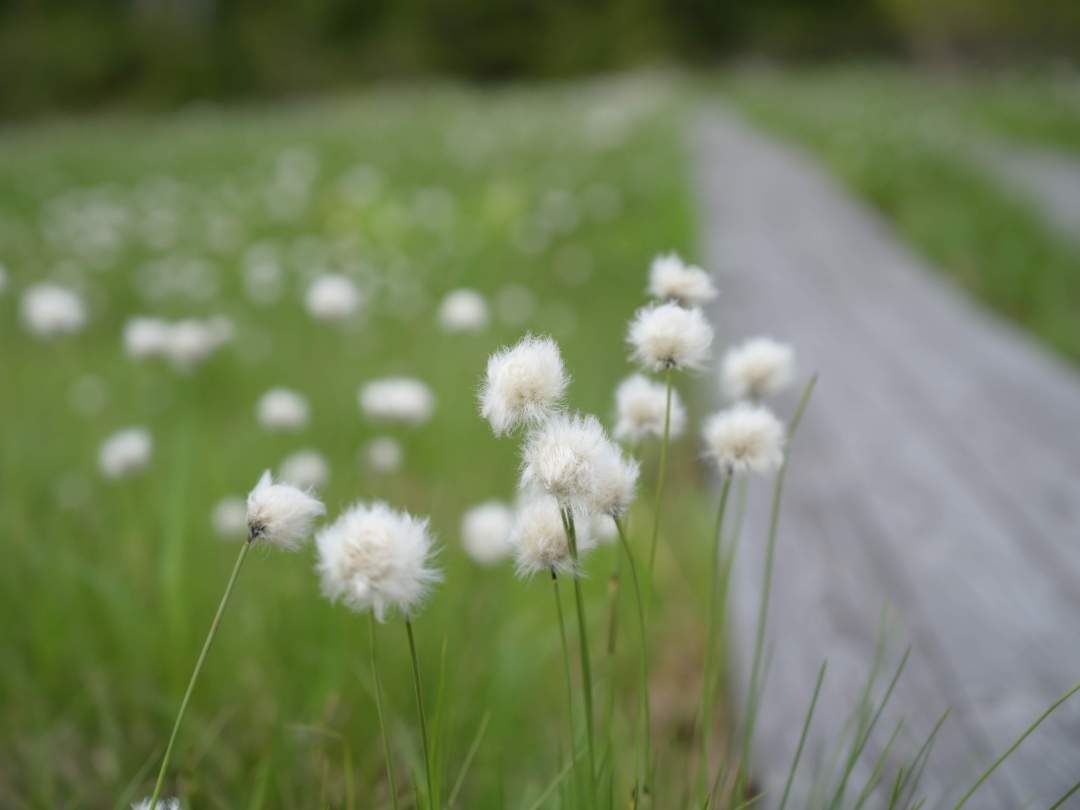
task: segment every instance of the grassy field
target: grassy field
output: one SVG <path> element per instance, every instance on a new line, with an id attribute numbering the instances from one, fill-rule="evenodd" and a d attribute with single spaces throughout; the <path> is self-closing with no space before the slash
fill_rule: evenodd
<path id="1" fill-rule="evenodd" d="M 868 69 L 848 69 L 783 73 L 744 73 L 725 80 L 722 85 L 729 98 L 755 123 L 805 147 L 859 195 L 878 208 L 912 246 L 977 297 L 1026 328 L 1076 363 L 1080 359 L 1080 252 L 1053 233 L 1033 209 L 1004 190 L 969 160 L 971 149 L 981 141 L 994 140 L 1080 152 L 1080 92 L 1075 81 L 1017 77 L 982 80 Z"/>
<path id="2" fill-rule="evenodd" d="M 0 803 L 7 807 L 120 807 L 148 793 L 184 687 L 237 549 L 211 531 L 210 510 L 221 497 L 246 494 L 262 471 L 301 447 L 316 448 L 333 470 L 322 494 L 332 515 L 354 498 L 381 498 L 433 518 L 446 580 L 416 623 L 430 704 L 440 716 L 445 780 L 454 783 L 487 711 L 490 722 L 460 794 L 461 807 L 527 807 L 559 771 L 565 747 L 558 645 L 548 584 L 515 580 L 510 565 L 482 570 L 464 556 L 457 534 L 461 511 L 479 500 L 513 497 L 517 463 L 514 441 L 496 441 L 476 412 L 475 391 L 489 352 L 531 330 L 557 337 L 572 375 L 571 404 L 609 419 L 614 385 L 629 371 L 624 322 L 643 301 L 646 267 L 656 251 L 695 248 L 676 110 L 652 82 L 629 82 L 477 95 L 452 88 L 396 91 L 282 109 L 229 113 L 197 109 L 166 119 L 116 119 L 7 131 L 0 154 L 0 244 L 9 279 L 0 303 L 5 396 L 1 398 L 0 529 L 9 558 L 0 575 L 0 600 L 9 623 L 0 659 Z M 368 663 L 367 620 L 321 599 L 309 552 L 256 554 L 245 571 L 189 713 L 168 785 L 194 808 L 342 806 L 351 778 L 357 807 L 388 807 Z M 190 373 L 125 357 L 120 340 L 126 318 L 145 313 L 174 317 L 226 316 L 236 327 L 232 343 Z M 439 403 L 433 422 L 415 429 L 388 429 L 361 418 L 355 394 L 360 383 L 387 374 L 415 375 L 430 385 Z M 19 322 L 19 292 L 44 277 L 81 291 L 90 317 L 83 334 L 46 341 L 33 339 Z M 405 636 L 400 624 L 387 624 L 381 641 L 395 747 L 416 768 L 418 753 Z M 327 268 L 357 279 L 367 300 L 356 323 L 328 324 L 311 318 L 301 304 L 307 281 Z M 155 441 L 154 461 L 138 478 L 108 482 L 96 470 L 99 443 L 115 429 L 135 424 L 148 427 Z M 497 317 L 480 335 L 447 335 L 433 317 L 444 292 L 466 285 L 491 297 Z M 264 390 L 280 384 L 308 396 L 312 422 L 300 435 L 270 434 L 255 422 L 255 403 Z M 592 557 L 586 585 L 595 640 L 606 633 L 611 546 Z M 244 290 L 253 247 L 285 269 L 280 298 L 257 304 Z M 697 704 L 674 663 L 670 699 L 656 712 L 660 738 L 673 740 Z M 385 433 L 401 440 L 406 464 L 396 475 L 377 475 L 357 459 L 366 440 Z M 672 503 L 698 506 L 690 491 L 702 475 L 693 444 L 675 449 Z M 683 662 L 701 636 L 700 623 L 680 621 L 683 633 L 657 660 Z M 708 518 L 686 509 L 669 537 L 695 555 L 693 535 Z M 610 665 L 597 653 L 601 679 L 634 677 L 633 658 Z M 615 707 L 618 745 L 628 745 L 634 702 Z M 694 577 L 666 609 L 695 602 L 705 584 Z M 682 762 L 675 742 L 658 750 L 661 761 Z M 678 791 L 682 765 L 660 790 Z M 681 569 L 663 554 L 660 563 L 671 577 Z M 655 450 L 645 449 L 646 477 L 652 474 Z"/>

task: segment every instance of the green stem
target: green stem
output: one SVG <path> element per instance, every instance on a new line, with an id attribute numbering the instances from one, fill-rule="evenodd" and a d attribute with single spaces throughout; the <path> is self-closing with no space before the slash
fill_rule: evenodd
<path id="1" fill-rule="evenodd" d="M 580 571 L 575 571 L 574 582 L 575 602 L 579 633 L 580 666 L 582 675 L 585 710 L 586 737 L 589 766 L 590 803 L 596 803 L 596 761 L 595 752 L 593 696 L 591 668 L 583 592 L 582 593 Z M 573 514 L 568 508 L 563 511 L 570 552 L 576 569 L 579 563 L 576 529 Z"/>
<path id="2" fill-rule="evenodd" d="M 374 683 L 377 713 L 380 727 L 387 773 L 393 808 L 397 810 L 399 806 L 396 779 L 392 761 L 391 747 L 383 708 L 381 680 L 377 664 L 376 627 L 376 620 L 373 612 L 370 616 L 370 640 L 371 662 Z"/>
<path id="3" fill-rule="evenodd" d="M 725 513 L 733 478 L 730 471 L 725 474 L 721 489 L 719 503 L 712 541 L 712 551 L 710 573 L 710 588 L 708 596 L 708 628 L 705 642 L 701 713 L 702 755 L 701 769 L 703 790 L 708 790 L 711 752 L 713 676 L 713 660 L 717 630 L 721 553 L 721 539 Z"/>
<path id="4" fill-rule="evenodd" d="M 214 618 L 183 697 L 163 759 L 154 790 L 150 802 L 150 810 L 155 810 L 162 788 L 178 733 L 195 685 L 217 632 L 243 562 L 252 543 L 249 539 L 243 543 Z"/>
<path id="5" fill-rule="evenodd" d="M 1080 690 L 1080 682 L 1078 682 L 1060 697 L 1029 726 L 1014 742 L 979 778 L 975 783 L 954 806 L 953 810 L 960 810 L 978 789 L 989 777 L 1024 741 L 1040 724 L 1073 695 Z"/>
<path id="6" fill-rule="evenodd" d="M 567 640 L 566 626 L 558 586 L 558 580 L 554 566 L 551 570 L 552 584 L 557 613 L 563 657 L 567 696 L 567 706 L 570 740 L 571 765 L 575 775 L 575 789 L 580 791 L 580 778 L 578 774 L 578 758 L 573 718 L 573 692 L 569 648 Z"/>
<path id="7" fill-rule="evenodd" d="M 633 586 L 639 627 L 641 645 L 640 666 L 642 712 L 641 735 L 643 752 L 638 787 L 634 796 L 634 806 L 636 807 L 640 796 L 647 795 L 649 771 L 651 762 L 650 746 L 651 728 L 651 710 L 650 706 L 648 652 L 647 643 L 648 639 L 644 603 L 635 560 L 621 521 L 615 518 L 615 522 L 623 550 L 626 556 Z"/>
<path id="8" fill-rule="evenodd" d="M 665 377 L 666 391 L 666 401 L 663 437 L 661 447 L 654 507 L 654 516 L 649 557 L 649 582 L 652 583 L 655 564 L 655 559 L 658 542 L 661 510 L 667 462 L 668 449 L 670 438 L 670 430 L 672 395 L 672 370 L 670 366 L 666 371 Z"/>
<path id="9" fill-rule="evenodd" d="M 426 716 L 423 702 L 421 676 L 411 620 L 407 616 L 405 622 L 410 650 L 414 680 L 415 693 L 424 755 L 425 771 L 429 807 L 433 807 L 437 810 L 436 797 L 433 788 L 433 778 L 431 770 L 431 758 L 428 737 Z"/>

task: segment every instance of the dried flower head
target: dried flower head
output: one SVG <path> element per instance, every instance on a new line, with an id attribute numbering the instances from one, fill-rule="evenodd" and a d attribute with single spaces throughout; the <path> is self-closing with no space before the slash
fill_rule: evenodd
<path id="1" fill-rule="evenodd" d="M 275 483 L 268 469 L 261 477 L 247 498 L 247 523 L 249 540 L 253 542 L 259 541 L 288 550 L 296 550 L 310 534 L 315 520 L 325 514 L 325 506 L 310 494 L 290 484 Z"/>
<path id="2" fill-rule="evenodd" d="M 428 386 L 419 380 L 406 377 L 389 377 L 369 382 L 360 389 L 358 399 L 361 410 L 371 419 L 386 422 L 399 422 L 411 425 L 423 424 L 431 418 L 435 407 L 435 398 Z"/>
<path id="3" fill-rule="evenodd" d="M 483 296 L 474 290 L 468 289 L 458 289 L 447 294 L 441 303 L 438 313 L 439 323 L 446 332 L 478 332 L 484 330 L 489 322 L 488 306 Z"/>
<path id="4" fill-rule="evenodd" d="M 662 371 L 668 369 L 699 369 L 705 364 L 713 335 L 712 329 L 700 309 L 686 309 L 672 303 L 650 305 L 638 310 L 629 326 L 628 340 L 633 350 L 632 355 L 635 361 L 652 371 Z"/>
<path id="5" fill-rule="evenodd" d="M 99 469 L 104 476 L 111 479 L 126 477 L 142 470 L 150 463 L 153 450 L 153 441 L 149 432 L 144 427 L 132 427 L 117 432 L 107 438 L 102 444 L 99 450 Z"/>
<path id="6" fill-rule="evenodd" d="M 794 352 L 790 346 L 767 337 L 759 337 L 748 340 L 726 352 L 722 364 L 722 383 L 725 394 L 731 399 L 736 401 L 748 398 L 758 400 L 778 392 L 790 384 L 794 376 Z"/>
<path id="7" fill-rule="evenodd" d="M 304 449 L 287 456 L 280 465 L 279 476 L 281 481 L 306 490 L 317 490 L 325 486 L 330 476 L 330 467 L 325 458 L 317 451 L 309 449 Z"/>
<path id="8" fill-rule="evenodd" d="M 490 424 L 496 436 L 504 435 L 521 424 L 535 424 L 547 417 L 561 402 L 569 382 L 558 346 L 552 338 L 526 335 L 517 345 L 500 349 L 489 358 L 485 378 L 480 389 L 480 413 Z"/>
<path id="9" fill-rule="evenodd" d="M 605 441 L 593 464 L 592 486 L 588 499 L 588 506 L 592 512 L 617 518 L 626 513 L 634 500 L 640 469 L 639 462 L 626 456 L 619 446 L 609 441 Z"/>
<path id="10" fill-rule="evenodd" d="M 408 617 L 416 610 L 434 583 L 441 580 L 441 573 L 431 566 L 433 543 L 427 520 L 390 508 L 386 503 L 376 502 L 371 504 L 357 503 L 350 507 L 333 523 L 321 530 L 316 537 L 318 559 L 317 566 L 324 595 L 333 601 L 340 601 L 355 611 L 372 610 L 379 621 L 384 621 L 389 609 L 396 608 Z"/>
<path id="11" fill-rule="evenodd" d="M 551 571 L 564 575 L 578 575 L 579 569 L 572 556 L 560 506 L 554 498 L 543 494 L 526 499 L 518 506 L 512 528 L 510 541 L 514 551 L 516 572 L 523 577 Z M 594 547 L 588 520 L 579 520 L 575 523 L 578 557 Z"/>
<path id="12" fill-rule="evenodd" d="M 554 496 L 560 504 L 586 510 L 592 502 L 596 491 L 599 464 L 609 444 L 599 421 L 592 415 L 555 414 L 530 433 L 524 445 L 521 484 L 523 490 L 535 490 Z"/>
<path id="13" fill-rule="evenodd" d="M 81 330 L 86 322 L 86 312 L 82 299 L 70 289 L 53 283 L 43 282 L 31 286 L 23 293 L 20 305 L 23 322 L 30 332 L 36 336 L 48 338 L 58 335 L 75 333 Z"/>
<path id="14" fill-rule="evenodd" d="M 736 473 L 748 471 L 764 474 L 777 468 L 783 459 L 784 430 L 782 424 L 767 408 L 746 404 L 739 404 L 717 413 L 708 419 L 704 428 L 705 455 L 712 460 L 726 473 Z"/>
<path id="15" fill-rule="evenodd" d="M 510 536 L 514 518 L 513 510 L 506 504 L 493 500 L 476 505 L 465 512 L 462 519 L 461 532 L 464 548 L 471 558 L 480 564 L 487 565 L 493 564 L 507 558 L 513 550 L 510 544 Z"/>
<path id="16" fill-rule="evenodd" d="M 357 312 L 362 302 L 362 297 L 356 285 L 347 277 L 337 274 L 324 274 L 315 279 L 309 287 L 305 297 L 305 305 L 310 315 L 321 320 L 342 320 L 350 317 Z"/>
<path id="17" fill-rule="evenodd" d="M 309 419 L 309 409 L 307 401 L 301 394 L 286 388 L 278 387 L 268 390 L 259 400 L 256 407 L 257 420 L 266 429 L 276 431 L 296 431 L 305 427 Z"/>
<path id="18" fill-rule="evenodd" d="M 211 524 L 216 534 L 223 539 L 230 539 L 245 536 L 247 532 L 247 508 L 245 500 L 240 497 L 230 496 L 221 499 L 214 507 L 211 514 Z"/>
<path id="19" fill-rule="evenodd" d="M 650 436 L 663 437 L 665 417 L 667 405 L 667 390 L 664 384 L 651 380 L 640 374 L 634 374 L 624 380 L 616 390 L 616 425 L 613 432 L 616 439 L 634 444 Z M 676 390 L 671 391 L 670 437 L 675 439 L 683 434 L 686 422 L 686 411 Z"/>
<path id="20" fill-rule="evenodd" d="M 650 268 L 648 293 L 660 301 L 671 301 L 684 307 L 701 306 L 716 298 L 717 292 L 708 274 L 702 268 L 685 264 L 677 254 L 658 255 L 653 261 Z"/>

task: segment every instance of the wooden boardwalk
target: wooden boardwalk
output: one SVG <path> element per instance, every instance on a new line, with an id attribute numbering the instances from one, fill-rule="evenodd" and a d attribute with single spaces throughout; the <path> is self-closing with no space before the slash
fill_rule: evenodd
<path id="1" fill-rule="evenodd" d="M 973 303 L 898 242 L 887 226 L 797 151 L 770 141 L 721 109 L 701 115 L 693 131 L 705 259 L 718 275 L 722 295 L 714 315 L 723 342 L 763 333 L 794 343 L 802 372 L 819 371 L 820 382 L 793 449 L 781 521 L 769 629 L 769 675 L 754 753 L 760 779 L 774 805 L 781 792 L 819 665 L 827 658 L 829 670 L 796 791 L 804 808 L 812 770 L 829 766 L 829 751 L 857 700 L 874 654 L 882 608 L 888 608 L 890 651 L 879 693 L 904 647 L 911 645 L 911 659 L 847 795 L 857 795 L 897 721 L 906 718 L 891 763 L 906 763 L 945 707 L 952 707 L 922 783 L 931 808 L 956 797 L 1037 716 L 1080 677 L 1080 376 L 1023 334 Z M 979 792 L 969 808 L 1046 808 L 1080 778 L 1080 696 L 1054 715 Z M 745 695 L 756 617 L 767 525 L 769 487 L 754 484 L 733 587 L 736 682 Z M 773 404 L 782 415 L 791 414 L 795 393 Z"/>

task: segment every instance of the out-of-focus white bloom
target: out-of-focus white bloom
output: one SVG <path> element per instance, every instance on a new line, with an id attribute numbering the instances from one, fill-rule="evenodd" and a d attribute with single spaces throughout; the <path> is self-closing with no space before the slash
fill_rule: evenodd
<path id="1" fill-rule="evenodd" d="M 590 524 L 591 536 L 595 539 L 597 544 L 610 544 L 614 542 L 618 536 L 618 528 L 616 525 L 615 520 L 611 515 L 595 513 L 590 518 Z"/>
<path id="2" fill-rule="evenodd" d="M 648 291 L 653 297 L 662 301 L 672 301 L 684 307 L 701 306 L 716 297 L 717 292 L 708 274 L 699 267 L 685 264 L 680 257 L 673 253 L 658 256 L 653 260 L 650 270 Z"/>
<path id="3" fill-rule="evenodd" d="M 319 500 L 308 493 L 290 484 L 274 482 L 271 472 L 267 470 L 263 474 L 252 491 L 248 494 L 246 520 L 250 542 L 262 541 L 286 550 L 297 550 L 310 533 L 315 520 L 325 514 L 325 507 Z"/>
<path id="4" fill-rule="evenodd" d="M 480 390 L 480 413 L 491 425 L 496 436 L 503 435 L 524 423 L 538 423 L 553 411 L 562 400 L 569 382 L 558 346 L 551 338 L 527 335 L 513 347 L 500 349 L 489 358 L 485 377 Z"/>
<path id="5" fill-rule="evenodd" d="M 767 408 L 746 404 L 739 404 L 717 413 L 708 419 L 703 430 L 706 457 L 710 458 L 726 473 L 736 473 L 748 471 L 765 474 L 777 468 L 783 459 L 784 430 L 782 424 Z"/>
<path id="6" fill-rule="evenodd" d="M 593 463 L 592 486 L 588 498 L 588 507 L 595 513 L 619 517 L 626 513 L 633 501 L 640 470 L 638 462 L 626 456 L 618 446 L 609 441 L 605 441 L 603 446 Z"/>
<path id="7" fill-rule="evenodd" d="M 758 400 L 778 392 L 790 384 L 794 376 L 794 352 L 790 346 L 767 337 L 760 337 L 750 339 L 726 352 L 722 364 L 722 383 L 725 394 L 732 400 L 752 399 Z"/>
<path id="8" fill-rule="evenodd" d="M 156 810 L 181 810 L 182 805 L 178 798 L 159 798 L 156 803 Z M 151 810 L 152 801 L 152 797 L 148 797 L 132 805 L 132 810 Z"/>
<path id="9" fill-rule="evenodd" d="M 279 471 L 279 477 L 282 481 L 306 490 L 317 490 L 325 486 L 330 476 L 330 468 L 328 463 L 319 452 L 309 449 L 304 449 L 287 456 L 281 463 Z"/>
<path id="10" fill-rule="evenodd" d="M 580 572 L 572 556 L 561 510 L 557 501 L 550 496 L 540 495 L 526 500 L 518 506 L 513 525 L 510 541 L 514 551 L 516 570 L 520 576 L 528 576 L 551 571 L 565 575 L 575 575 Z M 591 534 L 588 520 L 576 520 L 575 525 L 579 561 L 581 556 L 595 545 Z"/>
<path id="11" fill-rule="evenodd" d="M 514 519 L 513 510 L 506 504 L 494 500 L 479 504 L 471 508 L 463 515 L 461 527 L 462 542 L 466 551 L 476 562 L 485 565 L 490 565 L 507 558 L 513 550 L 510 544 L 510 535 Z"/>
<path id="12" fill-rule="evenodd" d="M 356 313 L 362 302 L 360 292 L 354 283 L 346 277 L 338 274 L 324 274 L 316 279 L 307 290 L 305 302 L 308 311 L 313 317 L 323 320 L 343 320 Z"/>
<path id="13" fill-rule="evenodd" d="M 143 427 L 132 427 L 117 432 L 107 438 L 102 444 L 99 450 L 99 469 L 105 477 L 113 479 L 125 477 L 141 471 L 150 463 L 153 450 L 153 441 L 149 432 Z"/>
<path id="14" fill-rule="evenodd" d="M 651 380 L 640 374 L 633 374 L 621 383 L 615 392 L 617 421 L 613 432 L 617 440 L 636 443 L 649 436 L 663 437 L 667 401 L 667 392 L 664 384 Z M 671 391 L 671 408 L 669 430 L 671 439 L 682 435 L 686 422 L 686 411 L 676 390 Z"/>
<path id="15" fill-rule="evenodd" d="M 432 566 L 433 544 L 427 519 L 392 509 L 386 503 L 376 502 L 371 504 L 357 503 L 350 507 L 334 522 L 320 531 L 316 538 L 318 560 L 316 568 L 320 576 L 324 595 L 333 601 L 340 601 L 355 611 L 372 610 L 379 621 L 384 621 L 389 609 L 395 608 L 408 617 L 416 610 L 434 583 L 441 580 L 441 573 Z"/>
<path id="16" fill-rule="evenodd" d="M 579 508 L 590 508 L 597 491 L 597 479 L 603 457 L 608 451 L 609 443 L 598 420 L 592 415 L 555 414 L 528 435 L 522 451 L 523 460 L 521 482 L 523 490 L 539 490 L 554 497 L 563 505 Z"/>
<path id="17" fill-rule="evenodd" d="M 204 322 L 194 319 L 185 319 L 171 325 L 166 349 L 166 353 L 173 365 L 182 370 L 190 370 L 204 361 L 231 338 L 231 327 L 224 319 L 212 319 Z"/>
<path id="18" fill-rule="evenodd" d="M 700 309 L 686 309 L 674 303 L 663 303 L 642 308 L 635 315 L 630 324 L 628 340 L 633 350 L 633 358 L 646 368 L 655 371 L 662 371 L 666 369 L 699 369 L 705 364 L 713 336 L 712 329 Z"/>
<path id="19" fill-rule="evenodd" d="M 39 337 L 48 337 L 79 332 L 86 324 L 86 311 L 82 300 L 75 292 L 65 287 L 47 282 L 33 285 L 24 292 L 21 299 L 21 314 L 24 323 L 31 333 Z"/>
<path id="20" fill-rule="evenodd" d="M 231 496 L 222 499 L 215 505 L 211 513 L 211 524 L 216 534 L 223 538 L 228 539 L 245 536 L 247 532 L 247 508 L 244 498 Z"/>
<path id="21" fill-rule="evenodd" d="M 169 323 L 161 319 L 152 317 L 137 316 L 129 319 L 124 326 L 123 339 L 124 349 L 127 355 L 133 358 L 140 359 L 165 355 L 169 347 L 171 336 L 171 328 Z"/>
<path id="22" fill-rule="evenodd" d="M 268 390 L 258 401 L 256 411 L 258 421 L 265 429 L 277 431 L 295 431 L 303 429 L 309 421 L 309 407 L 306 399 L 300 393 L 281 387 Z"/>
<path id="23" fill-rule="evenodd" d="M 417 379 L 405 377 L 389 377 L 372 381 L 361 387 L 358 396 L 360 408 L 371 419 L 388 422 L 400 422 L 412 425 L 422 424 L 429 420 L 434 412 L 435 402 L 434 396 L 426 384 Z"/>
<path id="24" fill-rule="evenodd" d="M 468 289 L 458 289 L 447 294 L 441 303 L 438 314 L 439 322 L 443 329 L 449 332 L 478 332 L 484 330 L 489 322 L 488 306 L 483 296 L 474 290 Z"/>
<path id="25" fill-rule="evenodd" d="M 396 472 L 401 466 L 403 462 L 403 449 L 397 440 L 388 436 L 375 437 L 367 443 L 364 453 L 367 463 L 373 471 L 386 474 Z"/>

